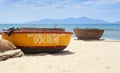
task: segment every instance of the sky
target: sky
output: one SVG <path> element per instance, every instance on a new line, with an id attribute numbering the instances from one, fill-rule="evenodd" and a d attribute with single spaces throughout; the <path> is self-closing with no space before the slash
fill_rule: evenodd
<path id="1" fill-rule="evenodd" d="M 120 20 L 120 0 L 0 0 L 0 23 L 22 23 L 30 21 L 34 21 L 44 19 L 59 19 L 72 18 L 87 17 L 95 19 L 100 19 L 105 20 L 109 22 L 113 22 L 119 20 Z"/>

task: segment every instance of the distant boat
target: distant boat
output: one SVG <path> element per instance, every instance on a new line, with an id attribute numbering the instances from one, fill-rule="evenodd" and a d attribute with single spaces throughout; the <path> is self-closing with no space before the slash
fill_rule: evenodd
<path id="1" fill-rule="evenodd" d="M 7 29 L 3 30 L 2 34 L 2 38 L 10 41 L 18 48 L 20 48 L 23 52 L 28 53 L 33 53 L 48 52 L 57 52 L 61 51 L 66 48 L 70 41 L 70 40 L 72 33 L 73 32 L 66 32 L 64 28 L 16 28 L 18 29 L 10 28 L 12 29 Z"/>
<path id="2" fill-rule="evenodd" d="M 80 39 L 84 40 L 91 39 L 101 39 L 99 38 L 103 35 L 104 31 L 103 29 L 99 29 L 91 28 L 83 28 L 85 29 L 81 28 L 74 28 L 74 32 L 77 38 Z"/>

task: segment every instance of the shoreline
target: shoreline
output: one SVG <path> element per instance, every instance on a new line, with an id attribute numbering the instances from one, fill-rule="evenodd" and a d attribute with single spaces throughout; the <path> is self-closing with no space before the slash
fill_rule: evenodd
<path id="1" fill-rule="evenodd" d="M 119 45 L 120 43 L 119 39 L 118 41 L 105 39 L 97 40 L 77 40 L 76 38 L 72 38 L 67 48 L 61 52 L 53 54 L 46 53 L 34 54 L 25 54 L 25 56 L 24 57 L 16 58 L 12 58 L 5 61 L 0 61 L 0 69 L 1 73 L 36 73 L 100 73 L 119 73 L 120 71 L 119 69 L 120 67 L 120 47 Z"/>

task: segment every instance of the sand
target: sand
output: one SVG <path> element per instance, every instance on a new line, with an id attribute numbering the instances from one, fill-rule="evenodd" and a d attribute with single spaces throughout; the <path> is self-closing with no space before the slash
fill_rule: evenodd
<path id="1" fill-rule="evenodd" d="M 81 40 L 77 40 L 74 38 L 72 38 L 70 43 L 66 49 L 62 52 L 54 54 L 43 53 L 37 54 L 28 54 L 23 57 L 19 58 L 12 58 L 5 61 L 0 61 L 0 73 L 120 73 L 120 41 L 114 40 L 97 40 L 91 41 L 89 40 L 85 41 Z"/>

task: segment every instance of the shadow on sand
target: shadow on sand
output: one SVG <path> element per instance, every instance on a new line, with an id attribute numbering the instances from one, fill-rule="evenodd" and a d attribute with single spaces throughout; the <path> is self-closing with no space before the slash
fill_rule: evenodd
<path id="1" fill-rule="evenodd" d="M 76 52 L 67 51 L 69 50 L 65 50 L 57 53 L 52 53 L 50 54 L 54 56 L 58 56 L 71 55 L 75 53 Z"/>
<path id="2" fill-rule="evenodd" d="M 78 40 L 89 42 L 95 42 L 93 41 L 97 42 L 95 41 L 107 42 L 120 42 L 120 40 L 116 40 L 108 39 L 73 39 L 78 41 L 80 41 Z"/>
<path id="3" fill-rule="evenodd" d="M 80 41 L 78 40 L 85 41 L 105 41 L 105 39 L 75 39 L 73 40 L 77 40 Z"/>
<path id="4" fill-rule="evenodd" d="M 75 53 L 67 50 L 63 50 L 63 51 L 55 53 L 44 53 L 32 54 L 25 54 L 25 56 L 44 56 L 49 55 L 56 56 L 60 56 L 71 55 Z"/>

